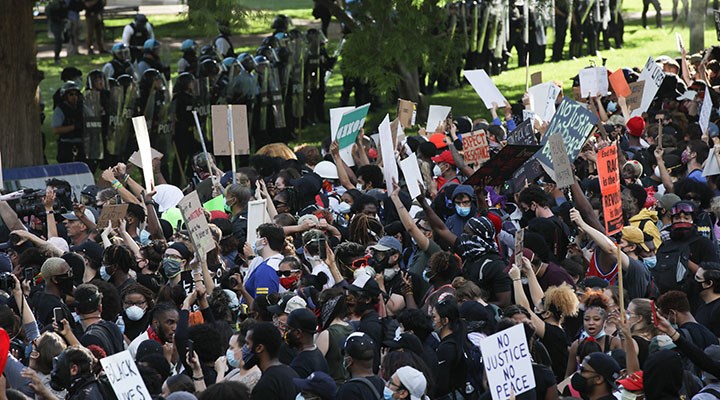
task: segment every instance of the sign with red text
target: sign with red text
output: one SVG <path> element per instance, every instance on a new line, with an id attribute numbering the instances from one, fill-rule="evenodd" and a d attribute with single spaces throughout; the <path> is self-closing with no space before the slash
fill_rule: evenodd
<path id="1" fill-rule="evenodd" d="M 213 238 L 198 195 L 195 190 L 181 199 L 177 206 L 180 210 L 190 237 L 192 242 L 201 255 L 203 256 L 215 248 L 215 243 Z"/>
<path id="2" fill-rule="evenodd" d="M 481 165 L 490 159 L 489 146 L 486 134 L 484 130 L 480 130 L 462 136 L 463 149 L 465 162 L 469 164 Z"/>
<path id="3" fill-rule="evenodd" d="M 606 233 L 609 237 L 621 231 L 624 225 L 623 220 L 620 181 L 617 151 L 617 145 L 613 144 L 598 151 L 597 158 L 598 175 L 602 195 L 603 209 L 603 218 L 605 222 Z"/>

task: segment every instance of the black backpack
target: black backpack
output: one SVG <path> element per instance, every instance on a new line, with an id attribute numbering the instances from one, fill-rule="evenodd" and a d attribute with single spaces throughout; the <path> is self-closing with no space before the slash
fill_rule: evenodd
<path id="1" fill-rule="evenodd" d="M 104 400 L 118 400 L 118 399 L 106 374 L 102 372 L 97 378 L 97 382 L 101 393 Z"/>
<path id="2" fill-rule="evenodd" d="M 651 271 L 656 285 L 660 293 L 664 293 L 670 290 L 688 291 L 686 279 L 688 274 L 688 263 L 690 255 L 690 245 L 701 238 L 699 235 L 686 242 L 680 242 L 672 240 L 663 243 L 658 250 L 657 255 L 657 264 Z"/>

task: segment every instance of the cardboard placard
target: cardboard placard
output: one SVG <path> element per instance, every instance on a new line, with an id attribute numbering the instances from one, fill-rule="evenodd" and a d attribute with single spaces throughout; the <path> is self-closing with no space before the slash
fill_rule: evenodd
<path id="1" fill-rule="evenodd" d="M 399 177 L 395 155 L 395 149 L 392 132 L 389 119 L 389 115 L 386 115 L 379 127 L 380 143 L 383 165 L 383 170 L 387 192 L 391 193 L 393 189 L 392 184 L 393 179 L 397 182 L 399 181 Z"/>
<path id="2" fill-rule="evenodd" d="M 483 355 L 483 362 L 490 392 L 493 400 L 507 400 L 512 394 L 517 395 L 530 391 L 535 388 L 535 383 L 530 352 L 525 335 L 523 324 L 517 324 L 512 327 L 487 337 L 480 342 L 480 349 Z"/>
<path id="3" fill-rule="evenodd" d="M 139 151 L 134 151 L 131 155 L 128 160 L 129 163 L 131 163 L 137 167 L 142 169 L 142 163 L 141 156 Z M 164 155 L 160 152 L 153 148 L 151 148 L 151 158 L 153 159 L 158 158 L 162 158 Z"/>
<path id="4" fill-rule="evenodd" d="M 626 80 L 622 69 L 618 69 L 610 75 L 609 80 L 613 90 L 618 97 L 628 97 L 632 93 L 628 84 Z"/>
<path id="5" fill-rule="evenodd" d="M 522 112 L 522 120 L 524 121 L 531 120 L 529 121 L 534 121 L 536 114 L 534 111 L 523 109 Z"/>
<path id="6" fill-rule="evenodd" d="M 582 97 L 591 97 L 599 95 L 602 96 L 606 95 L 608 90 L 608 86 L 607 69 L 604 67 L 594 67 L 592 68 L 585 68 L 579 71 L 580 92 Z"/>
<path id="7" fill-rule="evenodd" d="M 479 130 L 468 134 L 464 134 L 462 137 L 463 149 L 465 162 L 469 164 L 480 165 L 490 159 L 489 145 L 485 130 Z"/>
<path id="8" fill-rule="evenodd" d="M 123 204 L 113 205 L 106 205 L 102 207 L 102 211 L 96 224 L 98 229 L 103 229 L 108 226 L 108 222 L 111 222 L 113 227 L 118 227 L 121 219 L 125 219 L 127 212 L 128 206 L 127 202 Z"/>
<path id="9" fill-rule="evenodd" d="M 720 11 L 714 9 L 713 14 L 716 32 L 716 37 L 719 42 L 720 40 Z"/>
<path id="10" fill-rule="evenodd" d="M 434 105 L 430 105 L 429 107 L 427 124 L 426 129 L 427 134 L 435 133 L 440 124 L 447 118 L 452 108 L 447 106 Z"/>
<path id="11" fill-rule="evenodd" d="M 369 103 L 344 113 L 341 117 L 336 135 L 336 140 L 338 141 L 340 149 L 350 147 L 354 144 L 361 129 L 364 125 L 366 117 L 368 113 L 370 104 Z"/>
<path id="12" fill-rule="evenodd" d="M 533 124 L 533 120 L 525 120 L 517 126 L 515 130 L 509 133 L 507 137 L 507 144 L 533 145 L 538 145 L 537 139 L 534 132 Z"/>
<path id="13" fill-rule="evenodd" d="M 215 243 L 213 238 L 198 195 L 196 190 L 182 198 L 177 206 L 180 210 L 191 240 L 199 253 L 203 256 L 215 248 Z"/>
<path id="14" fill-rule="evenodd" d="M 720 166 L 718 163 L 718 159 L 716 155 L 717 146 L 714 146 L 710 151 L 703 170 L 702 176 L 707 177 L 707 176 L 720 175 Z"/>
<path id="15" fill-rule="evenodd" d="M 228 131 L 228 105 L 211 105 L 212 120 L 213 154 L 216 156 L 227 156 L 231 155 L 230 142 Z M 232 105 L 232 128 L 235 145 L 235 155 L 245 155 L 250 154 L 250 149 L 247 110 L 246 105 Z"/>
<path id="16" fill-rule="evenodd" d="M 266 218 L 266 198 L 261 200 L 255 200 L 248 202 L 248 212 L 247 233 L 246 242 L 252 245 L 255 241 L 257 235 L 256 231 L 259 226 L 264 223 L 269 222 Z"/>
<path id="17" fill-rule="evenodd" d="M 399 162 L 401 170 L 402 170 L 406 185 L 411 198 L 416 199 L 421 193 L 419 183 L 422 179 L 422 177 L 415 153 L 410 153 L 412 154 Z"/>
<path id="18" fill-rule="evenodd" d="M 477 70 L 469 70 L 463 71 L 464 76 L 470 83 L 475 91 L 483 101 L 487 109 L 493 109 L 493 103 L 496 103 L 498 107 L 504 107 L 507 101 L 484 70 L 479 69 Z"/>
<path id="19" fill-rule="evenodd" d="M 495 186 L 504 184 L 506 180 L 513 176 L 513 173 L 519 168 L 539 150 L 541 146 L 535 145 L 508 145 L 499 150 L 501 151 L 491 158 L 470 176 L 464 183 L 471 186 L 480 185 L 484 185 Z"/>
<path id="20" fill-rule="evenodd" d="M 555 182 L 557 187 L 561 189 L 571 186 L 574 182 L 574 176 L 572 166 L 567 155 L 568 154 L 563 143 L 561 135 L 556 133 L 550 136 L 548 143 L 552 157 L 555 176 Z"/>
<path id="21" fill-rule="evenodd" d="M 141 160 L 146 193 L 148 193 L 152 191 L 154 187 L 154 175 L 152 167 L 152 155 L 148 130 L 145 118 L 144 116 L 133 117 L 132 120 Z"/>
<path id="22" fill-rule="evenodd" d="M 114 392 L 118 399 L 150 399 L 151 397 L 140 374 L 136 364 L 130 352 L 126 350 L 99 360 Z"/>
<path id="23" fill-rule="evenodd" d="M 597 165 L 603 204 L 603 218 L 605 222 L 606 234 L 611 236 L 621 231 L 624 224 L 623 220 L 621 194 L 620 189 L 619 163 L 617 155 L 617 147 L 614 142 L 613 144 L 604 148 L 599 150 L 597 154 Z"/>
<path id="24" fill-rule="evenodd" d="M 520 270 L 522 267 L 522 262 L 524 243 L 524 229 L 520 229 L 516 231 L 515 238 L 514 256 L 515 260 L 515 264 Z"/>
<path id="25" fill-rule="evenodd" d="M 664 79 L 665 75 L 660 66 L 656 63 L 652 57 L 649 57 L 637 81 L 644 81 L 645 85 L 643 90 L 642 99 L 639 107 L 632 111 L 631 116 L 639 116 L 648 109 L 653 99 Z"/>
<path id="26" fill-rule="evenodd" d="M 341 119 L 344 114 L 349 111 L 354 110 L 354 107 L 341 107 L 335 108 L 329 110 L 330 121 L 331 135 L 331 140 L 335 141 L 337 137 L 337 133 Z M 351 167 L 355 165 L 354 160 L 352 156 L 352 145 L 347 147 L 339 150 L 341 159 L 345 162 L 345 164 Z"/>
<path id="27" fill-rule="evenodd" d="M 712 100 L 708 86 L 706 84 L 705 91 L 702 105 L 698 119 L 698 123 L 700 126 L 703 135 L 707 134 L 708 127 L 710 120 L 712 108 Z"/>
<path id="28" fill-rule="evenodd" d="M 626 97 L 626 103 L 629 111 L 633 112 L 632 111 L 640 107 L 642 100 L 642 95 L 644 91 L 645 83 L 644 81 L 639 81 L 628 84 L 631 94 Z"/>
<path id="29" fill-rule="evenodd" d="M 411 127 L 415 124 L 417 112 L 417 104 L 413 102 L 406 100 L 402 99 L 398 99 L 397 114 L 399 120 L 405 129 Z"/>
<path id="30" fill-rule="evenodd" d="M 543 147 L 536 155 L 536 157 L 550 177 L 554 180 L 556 180 L 552 167 L 553 163 L 547 140 L 551 135 L 560 134 L 566 149 L 570 162 L 573 163 L 579 154 L 581 149 L 588 137 L 593 131 L 598 120 L 597 116 L 588 110 L 582 105 L 567 98 L 564 98 L 557 111 L 550 123 L 544 138 Z"/>
<path id="31" fill-rule="evenodd" d="M 548 82 L 528 88 L 528 94 L 530 98 L 532 109 L 542 121 L 550 121 L 554 115 L 556 111 L 555 103 L 557 98 L 561 91 L 559 87 L 552 82 Z"/>
<path id="32" fill-rule="evenodd" d="M 537 71 L 539 72 L 532 73 L 530 76 L 531 86 L 533 86 L 541 84 L 543 80 L 542 77 L 542 71 Z"/>
<path id="33" fill-rule="evenodd" d="M 544 173 L 544 171 L 540 163 L 535 159 L 530 159 L 514 172 L 510 181 L 510 186 L 514 192 L 519 192 L 528 184 L 532 183 L 535 179 Z"/>

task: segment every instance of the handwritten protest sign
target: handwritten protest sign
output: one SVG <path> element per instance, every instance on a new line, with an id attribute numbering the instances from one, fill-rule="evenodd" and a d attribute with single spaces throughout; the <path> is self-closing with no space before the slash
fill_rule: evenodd
<path id="1" fill-rule="evenodd" d="M 530 75 L 531 86 L 534 86 L 542 83 L 542 71 L 538 71 Z"/>
<path id="2" fill-rule="evenodd" d="M 480 130 L 470 133 L 472 134 L 463 134 L 462 139 L 465 163 L 479 165 L 490 159 L 489 144 L 484 130 Z"/>
<path id="3" fill-rule="evenodd" d="M 368 113 L 370 104 L 369 103 L 356 108 L 343 114 L 340 120 L 337 131 L 336 136 L 340 149 L 343 149 L 347 147 L 351 147 L 356 140 L 361 128 L 364 126 L 365 120 Z"/>
<path id="4" fill-rule="evenodd" d="M 228 105 L 211 105 L 212 119 L 213 154 L 217 156 L 227 156 L 231 155 L 230 142 L 228 131 Z M 247 110 L 246 105 L 232 105 L 232 128 L 235 145 L 235 155 L 245 155 L 250 153 L 250 149 L 248 125 Z"/>
<path id="5" fill-rule="evenodd" d="M 574 182 L 574 177 L 571 163 L 570 162 L 560 134 L 554 134 L 550 136 L 548 143 L 551 152 L 553 163 L 555 177 L 554 178 L 556 185 L 560 189 L 571 186 Z"/>
<path id="6" fill-rule="evenodd" d="M 522 262 L 524 243 L 524 229 L 519 229 L 515 235 L 515 244 L 514 251 L 515 265 L 519 268 L 521 268 Z"/>
<path id="7" fill-rule="evenodd" d="M 519 168 L 539 150 L 540 146 L 536 145 L 507 145 L 498 153 L 485 163 L 466 180 L 465 184 L 473 186 L 478 185 L 484 185 L 495 186 L 504 184 L 506 180 L 512 176 L 515 171 Z"/>
<path id="8" fill-rule="evenodd" d="M 645 81 L 637 81 L 629 84 L 629 88 L 631 93 L 626 99 L 626 103 L 629 111 L 633 111 L 641 106 L 643 91 L 644 93 Z"/>
<path id="9" fill-rule="evenodd" d="M 605 221 L 606 235 L 613 235 L 622 230 L 623 222 L 619 169 L 617 151 L 617 145 L 613 144 L 599 150 L 597 156 L 598 176 L 602 195 L 603 207 L 603 217 Z"/>
<path id="10" fill-rule="evenodd" d="M 553 163 L 551 154 L 547 139 L 550 135 L 560 134 L 566 149 L 570 163 L 574 162 L 587 138 L 593 131 L 599 118 L 580 104 L 567 98 L 564 98 L 557 111 L 550 123 L 543 143 L 543 147 L 536 155 L 536 157 L 546 171 L 553 177 L 552 168 Z"/>
<path id="11" fill-rule="evenodd" d="M 417 110 L 417 104 L 413 102 L 406 100 L 402 99 L 398 99 L 397 116 L 404 128 L 408 128 L 414 125 L 416 120 Z"/>
<path id="12" fill-rule="evenodd" d="M 102 211 L 100 215 L 97 223 L 97 227 L 101 229 L 107 227 L 109 221 L 111 222 L 113 227 L 118 227 L 121 219 L 124 219 L 127 213 L 128 206 L 127 202 L 123 204 L 113 205 L 107 205 L 102 207 Z"/>
<path id="13" fill-rule="evenodd" d="M 710 93 L 708 86 L 706 86 L 702 105 L 698 119 L 698 123 L 700 127 L 703 134 L 707 134 L 708 125 L 709 125 L 712 108 L 712 101 Z"/>
<path id="14" fill-rule="evenodd" d="M 527 120 L 517 125 L 516 129 L 508 134 L 507 139 L 508 144 L 536 145 L 538 143 L 534 133 L 533 122 L 532 120 Z"/>
<path id="15" fill-rule="evenodd" d="M 429 134 L 435 133 L 437 129 L 441 122 L 443 122 L 448 116 L 452 108 L 447 106 L 434 105 L 430 105 L 429 107 L 426 131 Z"/>
<path id="16" fill-rule="evenodd" d="M 624 75 L 623 69 L 618 69 L 609 76 L 609 81 L 611 85 L 613 90 L 617 96 L 622 97 L 628 97 L 632 93 Z"/>
<path id="17" fill-rule="evenodd" d="M 498 107 L 504 107 L 506 102 L 505 98 L 495 85 L 491 79 L 484 70 L 480 69 L 476 70 L 469 70 L 463 71 L 464 76 L 470 83 L 475 91 L 481 98 L 488 110 L 493 108 L 493 103 L 496 103 Z"/>
<path id="18" fill-rule="evenodd" d="M 413 199 L 420 195 L 421 191 L 418 183 L 422 180 L 422 176 L 419 167 L 415 153 L 411 153 L 409 156 L 399 162 L 401 170 L 402 170 L 407 188 L 410 195 Z"/>
<path id="19" fill-rule="evenodd" d="M 202 257 L 216 247 L 201 203 L 197 191 L 193 191 L 182 199 L 177 206 L 180 210 L 191 240 L 195 247 L 200 253 Z"/>
<path id="20" fill-rule="evenodd" d="M 530 353 L 525 334 L 523 324 L 517 324 L 512 327 L 487 337 L 480 342 L 480 347 L 483 357 L 483 363 L 488 382 L 488 386 L 493 400 L 506 400 L 513 394 L 518 395 L 529 391 L 535 388 L 535 382 Z"/>
<path id="21" fill-rule="evenodd" d="M 253 200 L 248 203 L 248 211 L 247 234 L 246 239 L 247 243 L 251 244 L 255 243 L 256 235 L 257 237 L 256 231 L 259 226 L 264 223 L 269 222 L 266 218 L 266 199 L 262 199 L 260 200 Z"/>
<path id="22" fill-rule="evenodd" d="M 383 171 L 386 183 L 386 188 L 389 194 L 393 191 L 392 183 L 394 178 L 395 182 L 399 181 L 399 177 L 395 155 L 395 148 L 392 136 L 392 131 L 390 125 L 389 117 L 386 113 L 386 117 L 383 120 L 378 129 L 379 129 L 380 141 L 383 164 Z"/>
<path id="23" fill-rule="evenodd" d="M 140 374 L 136 364 L 130 352 L 126 350 L 100 359 L 100 362 L 106 375 L 117 398 L 122 400 L 133 399 L 142 399 L 149 400 L 151 397 Z"/>
<path id="24" fill-rule="evenodd" d="M 146 120 L 144 116 L 133 117 L 132 120 L 140 154 L 142 168 L 146 192 L 151 192 L 154 187 L 154 175 L 152 167 L 152 157 L 150 141 Z"/>
<path id="25" fill-rule="evenodd" d="M 556 111 L 555 102 L 561 90 L 559 87 L 552 82 L 547 82 L 529 88 L 528 92 L 533 110 L 540 119 L 544 121 L 550 121 Z"/>
<path id="26" fill-rule="evenodd" d="M 329 110 L 330 120 L 331 136 L 331 140 L 334 141 L 337 139 L 337 134 L 342 115 L 349 111 L 354 110 L 354 107 L 340 107 L 338 108 L 334 108 Z M 354 160 L 352 156 L 352 146 L 349 146 L 339 151 L 341 159 L 349 166 L 354 166 Z"/>
<path id="27" fill-rule="evenodd" d="M 596 67 L 592 68 L 585 68 L 579 71 L 579 78 L 581 93 L 581 97 L 590 97 L 598 95 L 603 96 L 607 94 L 608 88 L 608 84 L 607 69 L 604 67 Z"/>
<path id="28" fill-rule="evenodd" d="M 665 75 L 660 66 L 656 63 L 652 57 L 649 57 L 637 81 L 641 81 L 645 82 L 640 106 L 631 112 L 631 116 L 635 116 L 640 115 L 648 109 L 653 99 L 664 79 Z"/>

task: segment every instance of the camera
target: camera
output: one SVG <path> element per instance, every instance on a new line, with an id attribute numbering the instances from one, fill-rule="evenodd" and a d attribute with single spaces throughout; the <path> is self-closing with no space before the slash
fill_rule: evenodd
<path id="1" fill-rule="evenodd" d="M 36 216 L 41 216 L 45 214 L 45 209 L 43 203 L 43 198 L 45 194 L 45 191 L 40 189 L 36 190 L 32 189 L 25 189 L 23 195 L 17 201 L 14 208 L 19 218 L 35 215 Z"/>
<path id="2" fill-rule="evenodd" d="M 7 292 L 5 293 L 10 293 L 15 287 L 15 281 L 11 273 L 3 272 L 5 273 L 0 273 L 0 290 Z"/>

